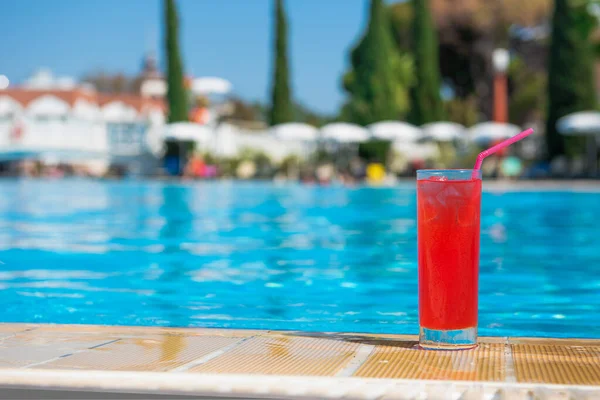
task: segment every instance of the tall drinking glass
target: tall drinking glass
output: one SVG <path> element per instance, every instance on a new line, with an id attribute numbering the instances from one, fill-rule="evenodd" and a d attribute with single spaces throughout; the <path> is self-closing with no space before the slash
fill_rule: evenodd
<path id="1" fill-rule="evenodd" d="M 475 347 L 477 341 L 479 245 L 480 235 L 481 170 L 418 170 L 417 175 L 419 300 L 420 346 L 427 349 L 466 349 Z"/>

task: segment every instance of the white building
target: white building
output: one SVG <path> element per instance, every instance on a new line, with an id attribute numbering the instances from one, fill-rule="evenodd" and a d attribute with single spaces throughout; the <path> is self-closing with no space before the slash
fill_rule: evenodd
<path id="1" fill-rule="evenodd" d="M 136 162 L 141 173 L 148 172 L 154 166 L 147 163 L 153 158 L 159 159 L 161 147 L 155 139 L 165 122 L 165 107 L 162 100 L 140 95 L 110 95 L 97 93 L 92 86 L 76 84 L 71 78 L 54 78 L 48 71 L 41 71 L 19 87 L 10 87 L 0 91 L 0 161 L 28 158 L 41 159 L 49 158 L 61 162 L 105 161 L 107 165 L 113 163 Z"/>
<path id="2" fill-rule="evenodd" d="M 20 86 L 0 89 L 0 162 L 19 160 L 50 160 L 54 163 L 88 165 L 98 172 L 98 165 L 119 165 L 135 174 L 150 175 L 156 172 L 161 163 L 167 140 L 184 141 L 195 141 L 199 149 L 221 157 L 233 157 L 249 149 L 266 153 L 273 161 L 278 162 L 291 155 L 306 155 L 308 143 L 297 140 L 284 140 L 266 129 L 250 132 L 236 126 L 219 122 L 219 116 L 226 113 L 226 97 L 231 89 L 231 83 L 220 78 L 210 77 L 199 78 L 188 81 L 190 90 L 197 96 L 212 96 L 215 101 L 212 106 L 208 107 L 200 120 L 194 117 L 194 110 L 190 113 L 193 121 L 170 126 L 166 124 L 166 106 L 163 99 L 166 92 L 166 83 L 157 71 L 153 58 L 146 58 L 141 78 L 139 94 L 107 94 L 97 92 L 92 85 L 78 83 L 71 78 L 55 77 L 48 71 L 42 70 Z"/>

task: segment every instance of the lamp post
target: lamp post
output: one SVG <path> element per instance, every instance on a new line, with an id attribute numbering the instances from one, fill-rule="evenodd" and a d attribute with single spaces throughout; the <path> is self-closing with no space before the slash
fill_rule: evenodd
<path id="1" fill-rule="evenodd" d="M 497 49 L 493 51 L 492 57 L 492 61 L 494 69 L 494 74 L 493 97 L 494 101 L 493 108 L 493 116 L 494 122 L 503 123 L 508 123 L 508 85 L 506 72 L 509 66 L 510 56 L 508 50 L 504 49 Z"/>

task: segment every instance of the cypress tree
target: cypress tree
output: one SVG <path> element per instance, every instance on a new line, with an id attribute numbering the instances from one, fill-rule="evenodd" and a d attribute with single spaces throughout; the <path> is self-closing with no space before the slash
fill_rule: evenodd
<path id="1" fill-rule="evenodd" d="M 187 121 L 188 115 L 186 93 L 184 85 L 184 78 L 181 57 L 179 48 L 178 29 L 178 21 L 176 7 L 174 0 L 165 0 L 164 4 L 165 8 L 165 39 L 167 63 L 167 98 L 169 110 L 168 122 Z"/>
<path id="2" fill-rule="evenodd" d="M 289 77 L 289 70 L 287 52 L 287 24 L 283 0 L 276 0 L 275 5 L 275 26 L 274 61 L 274 71 L 271 96 L 272 103 L 269 115 L 269 121 L 271 125 L 275 125 L 288 122 L 293 121 L 293 107 L 291 99 Z"/>
<path id="3" fill-rule="evenodd" d="M 404 95 L 402 92 L 405 88 L 402 81 L 406 78 L 406 69 L 394 44 L 388 11 L 381 0 L 371 0 L 369 21 L 364 35 L 351 54 L 352 69 L 344 78 L 344 86 L 350 97 L 343 110 L 343 118 L 361 125 L 365 125 L 379 121 L 399 118 Z"/>
<path id="4" fill-rule="evenodd" d="M 592 25 L 590 17 L 584 5 L 574 5 L 568 0 L 555 0 L 554 14 L 552 20 L 552 32 L 548 71 L 548 112 L 546 124 L 546 140 L 549 159 L 565 154 L 567 150 L 566 142 L 577 138 L 566 138 L 558 133 L 556 126 L 558 119 L 572 112 L 594 109 L 596 104 L 593 76 L 593 48 L 590 42 L 589 37 Z"/>
<path id="5" fill-rule="evenodd" d="M 437 33 L 433 24 L 428 0 L 413 0 L 414 15 L 412 41 L 416 82 L 411 91 L 411 103 L 410 118 L 412 122 L 418 125 L 442 120 L 444 116 L 443 106 L 440 94 L 440 76 Z"/>

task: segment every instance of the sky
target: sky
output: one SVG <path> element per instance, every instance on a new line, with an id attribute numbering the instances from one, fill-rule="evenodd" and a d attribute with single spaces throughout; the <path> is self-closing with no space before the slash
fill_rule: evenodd
<path id="1" fill-rule="evenodd" d="M 23 81 L 39 68 L 49 68 L 55 75 L 79 78 L 94 71 L 121 72 L 131 75 L 139 72 L 144 52 L 156 50 L 163 67 L 162 0 L 0 0 L 0 74 L 6 74 L 13 84 Z M 218 76 L 232 81 L 234 93 L 247 100 L 268 101 L 272 60 L 273 0 L 178 0 L 180 23 L 180 41 L 186 73 L 195 76 Z M 318 112 L 335 113 L 343 101 L 340 79 L 348 65 L 348 52 L 359 38 L 366 23 L 368 0 L 286 0 L 293 97 Z"/>

